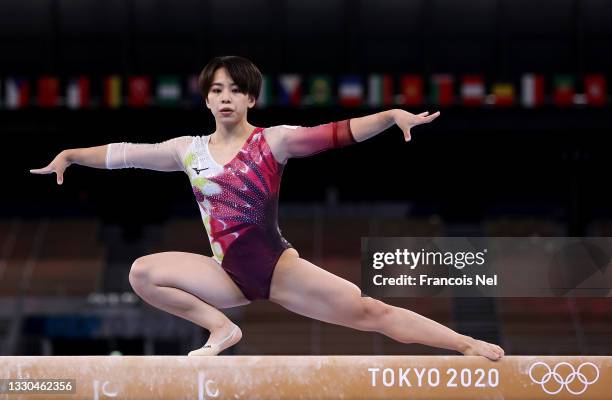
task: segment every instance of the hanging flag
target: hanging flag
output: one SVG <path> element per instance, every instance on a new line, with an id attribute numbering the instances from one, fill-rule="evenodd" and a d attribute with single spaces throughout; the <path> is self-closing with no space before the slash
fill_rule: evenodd
<path id="1" fill-rule="evenodd" d="M 540 74 L 530 74 L 532 73 L 522 75 L 521 86 L 522 91 L 521 93 L 522 105 L 528 108 L 532 108 L 544 105 L 544 77 Z"/>
<path id="2" fill-rule="evenodd" d="M 606 102 L 607 93 L 606 82 L 606 77 L 601 74 L 594 74 L 592 75 L 586 75 L 584 78 L 584 85 L 586 97 L 587 104 L 594 106 L 604 106 Z"/>
<path id="3" fill-rule="evenodd" d="M 301 101 L 302 93 L 302 80 L 300 75 L 294 74 L 287 74 L 279 76 L 278 82 L 279 88 L 278 104 L 284 106 L 296 106 L 300 105 Z"/>
<path id="4" fill-rule="evenodd" d="M 128 106 L 137 108 L 149 106 L 151 99 L 151 85 L 150 78 L 146 76 L 133 76 L 128 79 Z"/>
<path id="5" fill-rule="evenodd" d="M 30 85 L 27 79 L 20 77 L 7 77 L 5 84 L 5 107 L 9 109 L 18 109 L 26 107 L 29 103 L 30 93 Z"/>
<path id="6" fill-rule="evenodd" d="M 205 106 L 204 101 L 200 89 L 198 79 L 199 81 L 199 75 L 191 75 L 188 79 L 189 100 L 190 106 L 194 109 L 198 109 Z"/>
<path id="7" fill-rule="evenodd" d="M 89 78 L 84 76 L 79 76 L 81 77 L 71 78 L 68 82 L 66 90 L 66 104 L 68 108 L 72 109 L 76 109 L 89 107 L 90 103 L 90 82 Z"/>
<path id="8" fill-rule="evenodd" d="M 310 77 L 309 82 L 309 89 L 308 93 L 309 95 L 306 103 L 311 104 L 315 106 L 327 106 L 331 105 L 332 101 L 332 81 L 330 75 L 315 75 Z"/>
<path id="9" fill-rule="evenodd" d="M 51 76 L 43 76 L 38 79 L 37 84 L 37 102 L 39 107 L 48 108 L 57 107 L 59 104 L 59 82 L 58 78 Z"/>
<path id="10" fill-rule="evenodd" d="M 393 104 L 393 81 L 391 76 L 387 74 L 383 75 L 379 74 L 373 74 L 369 76 L 368 83 L 368 103 L 371 107 L 388 106 Z"/>
<path id="11" fill-rule="evenodd" d="M 435 74 L 431 76 L 431 91 L 430 98 L 431 104 L 442 106 L 449 106 L 453 105 L 454 101 L 453 85 L 454 81 L 453 76 L 449 74 Z"/>
<path id="12" fill-rule="evenodd" d="M 400 99 L 402 104 L 410 106 L 418 106 L 422 105 L 423 101 L 423 85 L 421 76 L 417 75 L 412 75 L 408 74 L 401 77 L 401 95 Z"/>
<path id="13" fill-rule="evenodd" d="M 492 85 L 493 104 L 497 106 L 510 106 L 514 104 L 514 85 L 511 83 L 496 83 Z"/>
<path id="14" fill-rule="evenodd" d="M 105 107 L 111 108 L 115 109 L 121 107 L 122 97 L 121 79 L 118 75 L 107 76 L 104 80 L 103 97 L 103 103 Z"/>
<path id="15" fill-rule="evenodd" d="M 484 78 L 480 75 L 464 75 L 462 78 L 461 94 L 462 100 L 463 105 L 468 106 L 475 106 L 482 105 L 485 97 Z"/>
<path id="16" fill-rule="evenodd" d="M 554 101 L 557 106 L 569 106 L 573 104 L 574 92 L 574 78 L 569 75 L 557 75 L 554 79 Z"/>
<path id="17" fill-rule="evenodd" d="M 156 92 L 156 96 L 157 104 L 161 106 L 166 106 L 170 107 L 174 106 L 178 106 L 182 97 L 182 89 L 179 77 L 175 76 L 160 76 L 157 82 Z"/>
<path id="18" fill-rule="evenodd" d="M 256 107 L 259 108 L 263 108 L 267 107 L 271 105 L 273 100 L 272 96 L 272 78 L 268 75 L 263 75 L 262 79 L 262 83 L 258 99 L 257 98 Z"/>
<path id="19" fill-rule="evenodd" d="M 342 106 L 349 107 L 356 107 L 362 105 L 364 97 L 364 89 L 361 77 L 353 75 L 347 75 L 340 78 L 338 92 L 339 102 Z"/>

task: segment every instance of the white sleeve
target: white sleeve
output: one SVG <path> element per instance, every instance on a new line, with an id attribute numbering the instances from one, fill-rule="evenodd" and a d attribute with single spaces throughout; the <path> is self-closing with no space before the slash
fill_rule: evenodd
<path id="1" fill-rule="evenodd" d="M 139 168 L 160 171 L 180 171 L 184 170 L 183 163 L 183 159 L 186 152 L 193 139 L 193 136 L 182 136 L 159 143 L 150 144 L 144 143 L 129 143 L 125 142 L 117 143 L 112 143 L 107 146 L 106 163 L 106 169 L 135 168 Z"/>

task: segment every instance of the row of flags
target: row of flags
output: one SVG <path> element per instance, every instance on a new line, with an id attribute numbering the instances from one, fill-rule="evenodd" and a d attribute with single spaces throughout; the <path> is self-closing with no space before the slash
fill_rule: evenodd
<path id="1" fill-rule="evenodd" d="M 492 82 L 487 85 L 483 75 L 474 74 L 457 77 L 450 74 L 432 74 L 427 81 L 421 75 L 407 74 L 396 76 L 385 74 L 372 74 L 366 77 L 355 75 L 346 75 L 335 78 L 330 75 L 314 75 L 306 77 L 298 74 L 284 74 L 273 77 L 268 75 L 264 76 L 261 93 L 257 104 L 259 108 L 274 106 L 327 106 L 338 105 L 346 107 L 415 106 L 436 105 L 441 107 L 459 105 L 476 107 L 485 105 L 502 106 L 521 105 L 528 108 L 533 108 L 548 104 L 564 107 L 575 105 L 604 106 L 607 101 L 607 82 L 604 74 L 591 74 L 583 76 L 579 83 L 573 75 L 555 75 L 550 79 L 540 74 L 524 74 L 518 82 Z M 7 77 L 4 82 L 1 106 L 7 109 L 21 109 L 32 105 L 44 108 L 66 107 L 76 109 L 101 107 L 106 108 L 163 106 L 174 107 L 180 106 L 198 108 L 203 105 L 197 82 L 197 75 L 186 78 L 174 75 L 162 76 L 155 79 L 149 76 L 132 76 L 124 79 L 116 74 L 104 78 L 94 86 L 88 76 L 79 76 L 67 79 L 62 87 L 59 77 L 43 76 L 35 80 L 19 77 Z"/>

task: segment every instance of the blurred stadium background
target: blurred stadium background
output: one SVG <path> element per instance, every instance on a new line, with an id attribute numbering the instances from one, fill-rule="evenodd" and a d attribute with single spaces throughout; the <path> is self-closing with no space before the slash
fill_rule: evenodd
<path id="1" fill-rule="evenodd" d="M 608 0 L 403 0 L 312 0 L 3 0 L 0 4 L 0 129 L 3 141 L 2 169 L 5 177 L 0 202 L 0 355 L 139 354 L 184 354 L 203 343 L 205 330 L 139 302 L 128 282 L 129 267 L 138 256 L 169 250 L 211 253 L 188 182 L 182 175 L 138 170 L 105 171 L 70 166 L 60 187 L 52 176 L 30 176 L 28 169 L 45 166 L 60 150 L 122 141 L 157 142 L 177 136 L 208 134 L 215 127 L 211 115 L 195 105 L 190 80 L 215 55 L 237 54 L 252 59 L 266 75 L 266 100 L 249 118 L 256 125 L 313 125 L 399 106 L 413 112 L 443 110 L 435 124 L 414 129 L 412 142 L 405 144 L 397 127 L 358 146 L 291 161 L 285 171 L 281 197 L 281 230 L 302 256 L 339 275 L 359 284 L 361 236 L 611 236 L 612 230 L 609 155 L 612 120 L 606 92 L 612 66 L 612 8 Z M 389 299 L 390 303 L 414 310 L 469 335 L 500 343 L 508 354 L 611 354 L 612 302 L 605 298 L 435 298 Z M 402 345 L 375 334 L 357 332 L 296 316 L 271 303 L 261 302 L 225 311 L 243 327 L 243 340 L 230 351 L 243 354 L 445 354 L 422 346 Z"/>

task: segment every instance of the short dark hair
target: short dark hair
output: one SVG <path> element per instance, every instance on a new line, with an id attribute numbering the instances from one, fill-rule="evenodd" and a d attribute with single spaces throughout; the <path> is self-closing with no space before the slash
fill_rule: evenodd
<path id="1" fill-rule="evenodd" d="M 262 75 L 258 68 L 249 60 L 243 57 L 237 56 L 220 56 L 212 59 L 204 68 L 201 72 L 198 79 L 198 85 L 203 98 L 206 99 L 211 86 L 213 82 L 214 73 L 220 68 L 225 68 L 229 75 L 237 86 L 240 92 L 251 96 L 257 101 L 262 84 Z"/>

